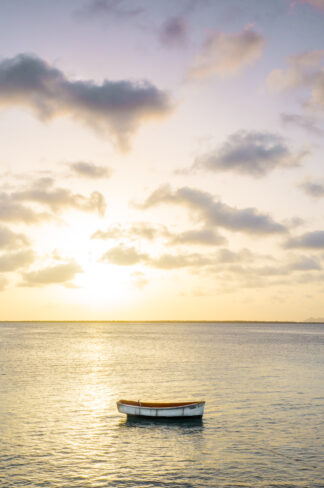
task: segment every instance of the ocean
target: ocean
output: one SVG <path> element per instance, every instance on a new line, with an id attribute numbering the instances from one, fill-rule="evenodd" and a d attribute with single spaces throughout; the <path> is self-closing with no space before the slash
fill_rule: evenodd
<path id="1" fill-rule="evenodd" d="M 230 488 L 247 487 L 324 488 L 324 324 L 219 323 L 0 323 L 0 488 L 34 487 L 63 488 L 139 487 L 188 488 L 223 487 Z M 163 423 L 129 421 L 116 410 L 116 401 L 121 398 L 139 400 L 206 400 L 204 419 L 185 423 Z"/>

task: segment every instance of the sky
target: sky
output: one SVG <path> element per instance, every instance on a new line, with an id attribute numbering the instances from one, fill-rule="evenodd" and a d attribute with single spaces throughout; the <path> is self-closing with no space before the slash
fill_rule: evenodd
<path id="1" fill-rule="evenodd" d="M 324 0 L 55 0 L 0 0 L 0 320 L 225 320 L 324 321 Z"/>

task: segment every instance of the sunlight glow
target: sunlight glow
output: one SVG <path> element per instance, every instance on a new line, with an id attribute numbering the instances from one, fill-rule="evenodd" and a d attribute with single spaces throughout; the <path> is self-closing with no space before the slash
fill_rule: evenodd
<path id="1" fill-rule="evenodd" d="M 50 262 L 60 262 L 60 259 L 67 260 L 73 260 L 81 267 L 82 271 L 76 275 L 67 287 L 71 289 L 75 288 L 73 294 L 79 303 L 92 306 L 102 306 L 106 304 L 121 304 L 131 299 L 136 287 L 136 283 L 133 277 L 134 267 L 114 265 L 100 260 L 109 247 L 118 245 L 118 241 L 112 239 L 108 241 L 96 239 L 91 239 L 92 234 L 102 226 L 100 219 L 92 215 L 82 215 L 75 212 L 64 216 L 65 224 L 59 227 L 47 226 L 42 237 L 42 247 L 40 254 L 48 254 Z M 136 266 L 136 271 L 140 273 L 141 269 Z"/>
<path id="2" fill-rule="evenodd" d="M 116 301 L 120 302 L 127 301 L 132 291 L 128 269 L 124 269 L 118 266 L 100 263 L 81 263 L 84 269 L 84 273 L 75 278 L 74 282 L 77 287 L 80 287 L 80 301 L 94 305 L 97 304 L 99 305 L 108 302 Z"/>

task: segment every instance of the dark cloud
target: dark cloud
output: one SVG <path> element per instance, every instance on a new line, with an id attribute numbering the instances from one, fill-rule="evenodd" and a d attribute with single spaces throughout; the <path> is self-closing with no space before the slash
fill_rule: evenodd
<path id="1" fill-rule="evenodd" d="M 230 75 L 234 74 L 246 66 L 251 64 L 261 56 L 265 41 L 263 37 L 251 28 L 249 26 L 237 34 L 216 33 L 209 35 L 188 74 L 189 78 L 198 79 L 203 78 L 207 78 L 213 75 Z"/>
<path id="2" fill-rule="evenodd" d="M 96 212 L 100 215 L 104 215 L 106 208 L 106 203 L 102 194 L 96 191 L 91 193 L 89 197 L 87 197 L 81 194 L 74 194 L 71 190 L 66 188 L 54 187 L 54 180 L 50 178 L 40 178 L 32 183 L 30 189 L 15 192 L 11 194 L 11 197 L 14 202 L 31 202 L 43 205 L 49 208 L 55 213 L 68 208 L 72 208 L 87 212 Z"/>
<path id="3" fill-rule="evenodd" d="M 33 251 L 29 249 L 30 250 L 26 250 L 15 252 L 10 252 L 0 255 L 0 272 L 10 272 L 28 266 L 34 262 L 35 256 Z"/>
<path id="4" fill-rule="evenodd" d="M 137 17 L 144 13 L 145 9 L 139 6 L 133 6 L 137 2 L 132 1 L 131 5 L 130 3 L 124 0 L 90 0 L 84 4 L 84 6 L 77 11 L 77 15 L 83 18 L 96 17 L 109 16 L 114 17 L 120 19 L 129 19 Z"/>
<path id="5" fill-rule="evenodd" d="M 0 64 L 0 105 L 5 106 L 26 106 L 31 108 L 41 120 L 49 120 L 55 117 L 68 114 L 74 118 L 89 125 L 91 128 L 107 132 L 114 138 L 121 148 L 126 148 L 131 134 L 143 120 L 149 117 L 156 117 L 164 115 L 170 110 L 169 98 L 165 92 L 159 90 L 153 85 L 147 81 L 133 82 L 125 80 L 119 81 L 104 80 L 100 85 L 91 80 L 69 81 L 63 72 L 51 66 L 40 58 L 26 54 L 22 54 L 13 58 L 3 60 Z"/>
<path id="6" fill-rule="evenodd" d="M 65 263 L 57 264 L 39 269 L 35 271 L 26 272 L 22 273 L 23 281 L 20 286 L 42 286 L 54 284 L 64 284 L 70 282 L 74 278 L 76 274 L 81 273 L 82 271 L 81 267 L 73 260 Z"/>
<path id="7" fill-rule="evenodd" d="M 324 184 L 307 181 L 299 185 L 302 190 L 307 194 L 312 197 L 317 198 L 324 197 Z"/>
<path id="8" fill-rule="evenodd" d="M 304 150 L 295 155 L 291 153 L 284 140 L 281 136 L 265 132 L 254 132 L 240 131 L 233 134 L 217 149 L 198 158 L 194 164 L 194 168 L 205 168 L 214 171 L 231 171 L 256 177 L 261 177 L 277 167 L 293 167 L 299 165 L 301 161 L 309 152 Z"/>
<path id="9" fill-rule="evenodd" d="M 280 117 L 282 122 L 286 125 L 293 125 L 302 129 L 310 133 L 319 136 L 324 134 L 324 130 L 319 127 L 314 119 L 314 118 L 308 116 L 296 114 L 282 113 L 281 112 Z"/>
<path id="10" fill-rule="evenodd" d="M 274 221 L 270 216 L 260 213 L 254 208 L 237 209 L 214 199 L 209 193 L 187 187 L 183 187 L 173 192 L 169 186 L 162 186 L 151 194 L 141 206 L 141 208 L 149 208 L 163 203 L 181 205 L 190 209 L 207 225 L 218 226 L 234 231 L 238 231 L 250 234 L 259 235 L 264 235 L 278 233 L 282 233 L 287 230 L 285 226 Z"/>
<path id="11" fill-rule="evenodd" d="M 112 174 L 112 170 L 106 166 L 102 166 L 96 165 L 92 163 L 79 161 L 81 162 L 74 162 L 69 165 L 73 172 L 82 177 L 95 179 L 100 178 L 109 178 Z"/>
<path id="12" fill-rule="evenodd" d="M 290 248 L 294 248 L 315 249 L 324 250 L 324 231 L 311 231 L 313 232 L 308 232 L 301 235 L 297 237 L 291 238 L 286 242 L 285 247 Z"/>
<path id="13" fill-rule="evenodd" d="M 16 233 L 12 231 L 8 228 L 3 226 L 0 226 L 0 249 L 15 249 L 23 247 L 28 245 L 29 244 L 29 240 L 28 239 L 25 235 L 20 233 Z"/>
<path id="14" fill-rule="evenodd" d="M 165 21 L 162 25 L 159 35 L 160 42 L 167 47 L 182 47 L 186 44 L 187 40 L 187 23 L 184 17 L 171 17 Z"/>

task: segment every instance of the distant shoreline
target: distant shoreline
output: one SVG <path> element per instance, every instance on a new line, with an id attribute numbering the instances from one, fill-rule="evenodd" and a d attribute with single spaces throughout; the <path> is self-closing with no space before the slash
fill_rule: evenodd
<path id="1" fill-rule="evenodd" d="M 7 323 L 96 323 L 119 324 L 153 324 L 176 323 L 183 324 L 181 323 L 200 324 L 211 324 L 216 323 L 221 324 L 223 323 L 236 324 L 297 324 L 295 325 L 302 324 L 300 325 L 307 324 L 311 325 L 314 324 L 324 324 L 324 320 L 314 321 L 278 321 L 246 320 L 106 320 L 101 320 L 0 320 L 0 324 Z"/>

